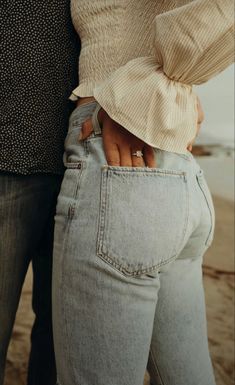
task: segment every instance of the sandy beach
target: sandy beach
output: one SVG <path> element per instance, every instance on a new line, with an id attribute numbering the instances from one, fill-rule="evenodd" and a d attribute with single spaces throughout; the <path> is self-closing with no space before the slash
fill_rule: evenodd
<path id="1" fill-rule="evenodd" d="M 229 199 L 231 194 L 227 194 L 225 198 L 220 196 L 220 191 L 218 196 L 214 196 L 214 200 L 217 220 L 215 234 L 215 238 L 213 244 L 206 254 L 204 261 L 204 283 L 205 287 L 208 321 L 208 326 L 209 344 L 216 376 L 217 385 L 230 385 L 234 384 L 234 290 L 234 245 L 233 241 L 234 223 L 234 218 L 233 214 L 234 206 L 233 201 Z M 29 347 L 29 336 L 30 330 L 33 320 L 33 315 L 31 309 L 31 296 L 32 276 L 30 268 L 25 283 L 13 333 L 13 335 L 8 354 L 5 385 L 25 385 Z M 148 383 L 147 373 L 146 378 L 145 385 L 149 384 Z M 230 179 L 231 177 L 231 168 L 230 170 Z M 220 184 L 216 182 L 220 188 Z"/>

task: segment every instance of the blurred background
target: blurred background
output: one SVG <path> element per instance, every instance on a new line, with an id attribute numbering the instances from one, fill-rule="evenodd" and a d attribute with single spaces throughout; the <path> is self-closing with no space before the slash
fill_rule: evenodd
<path id="1" fill-rule="evenodd" d="M 205 85 L 196 88 L 201 101 L 206 117 L 199 136 L 194 147 L 194 154 L 204 171 L 210 188 L 213 195 L 216 213 L 216 223 L 215 238 L 213 244 L 206 254 L 204 261 L 204 280 L 207 308 L 209 344 L 216 376 L 217 385 L 234 385 L 234 66 L 232 66 L 223 73 Z M 8 354 L 5 385 L 25 385 L 30 336 L 30 330 L 33 320 L 33 314 L 31 308 L 31 298 L 32 278 L 30 268 L 25 283 Z M 148 377 L 146 373 L 146 384 L 148 384 Z"/>

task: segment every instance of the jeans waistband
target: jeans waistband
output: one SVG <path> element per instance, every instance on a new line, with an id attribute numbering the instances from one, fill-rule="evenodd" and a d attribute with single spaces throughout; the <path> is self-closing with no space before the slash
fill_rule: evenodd
<path id="1" fill-rule="evenodd" d="M 101 107 L 96 101 L 93 101 L 80 105 L 74 109 L 70 117 L 70 123 L 72 123 L 75 119 L 81 122 L 86 120 L 89 117 L 91 117 L 93 125 L 94 133 L 89 136 L 89 140 L 97 136 L 101 136 L 101 128 L 98 119 L 98 113 Z M 196 174 L 200 169 L 191 152 L 190 153 L 187 149 L 185 153 L 179 153 L 171 152 L 164 150 L 155 147 L 154 149 L 158 156 L 167 157 L 171 157 L 180 158 L 188 163 L 187 168 L 190 167 L 192 172 L 193 170 Z"/>

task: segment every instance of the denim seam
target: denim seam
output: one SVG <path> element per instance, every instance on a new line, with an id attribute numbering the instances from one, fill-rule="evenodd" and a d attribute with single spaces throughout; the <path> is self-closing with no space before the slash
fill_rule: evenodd
<path id="1" fill-rule="evenodd" d="M 158 385 L 165 385 L 165 383 L 163 381 L 162 377 L 160 373 L 160 371 L 158 367 L 157 362 L 156 363 L 151 347 L 150 349 L 150 354 L 153 366 L 157 376 L 158 376 L 158 379 L 162 382 Z"/>
<path id="2" fill-rule="evenodd" d="M 100 196 L 100 211 L 98 232 L 97 243 L 97 253 L 98 257 L 110 265 L 116 270 L 123 275 L 136 278 L 144 274 L 147 274 L 152 272 L 159 271 L 160 267 L 168 264 L 177 258 L 179 252 L 176 253 L 170 258 L 165 261 L 160 262 L 156 265 L 146 268 L 140 270 L 136 270 L 131 272 L 125 268 L 120 264 L 114 261 L 107 253 L 103 252 L 104 235 L 105 227 L 108 227 L 106 220 L 108 208 L 108 203 L 107 199 L 108 193 L 108 185 L 107 181 L 108 175 L 108 168 L 104 169 L 105 173 L 102 173 Z M 184 179 L 186 201 L 187 201 L 183 228 L 181 240 L 178 247 L 179 251 L 184 241 L 185 236 L 188 224 L 189 214 L 189 198 L 187 178 L 185 172 Z"/>
<path id="3" fill-rule="evenodd" d="M 68 363 L 69 363 L 71 369 L 74 385 L 76 382 L 76 376 L 73 368 L 70 351 L 70 344 L 68 343 L 66 343 L 64 347 L 64 348 L 67 352 Z M 65 255 L 64 251 L 66 247 L 67 244 L 68 246 L 68 236 L 71 225 L 71 221 L 67 221 L 67 226 L 64 237 L 64 242 L 62 250 L 63 255 Z M 62 304 L 62 310 L 65 315 L 67 314 L 65 307 L 66 300 L 65 298 L 65 294 L 66 290 L 63 290 L 62 287 L 64 288 L 64 281 L 62 276 L 62 283 L 60 291 L 61 294 L 61 298 L 63 298 Z M 66 318 L 66 315 L 64 318 L 64 328 L 66 337 L 66 341 L 69 341 L 67 316 Z M 62 271 L 65 271 L 64 266 L 65 262 L 65 258 L 63 258 L 63 264 Z"/>
<path id="4" fill-rule="evenodd" d="M 85 141 L 82 141 L 82 144 L 84 148 L 85 155 L 87 158 L 90 154 L 90 151 L 89 144 L 87 140 L 83 140 Z"/>
<path id="5" fill-rule="evenodd" d="M 70 225 L 70 220 L 69 222 L 67 218 L 66 224 L 66 228 L 64 232 L 64 239 L 61 250 L 61 254 L 59 255 L 64 255 L 64 251 L 68 242 L 68 236 Z M 63 298 L 62 304 L 64 304 L 64 289 L 63 291 L 64 283 L 64 278 L 62 274 L 61 284 L 59 290 L 61 298 Z M 69 361 L 68 347 L 67 349 L 68 345 L 67 343 L 65 346 L 65 353 L 67 353 L 68 359 Z M 65 312 L 64 305 L 61 305 L 63 314 L 67 314 Z M 64 269 L 64 257 L 62 264 L 63 268 L 62 272 Z M 60 385 L 61 385 L 60 383 L 57 377 L 57 384 Z M 67 331 L 65 327 L 65 332 L 67 337 Z M 66 324 L 66 317 L 65 319 L 65 326 Z"/>
<path id="6" fill-rule="evenodd" d="M 89 154 L 89 152 L 87 140 L 78 140 L 77 138 L 77 142 L 76 145 L 79 146 L 79 145 L 83 147 L 86 158 Z M 67 158 L 67 154 L 66 147 L 69 139 L 70 133 L 71 135 L 74 131 L 78 131 L 78 135 L 76 136 L 79 136 L 79 131 L 77 127 L 72 129 L 67 133 L 67 135 L 65 139 L 64 145 L 65 149 L 64 153 Z"/>
<path id="7" fill-rule="evenodd" d="M 185 236 L 187 231 L 189 220 L 189 189 L 187 181 L 187 177 L 185 175 L 185 179 L 186 197 L 186 206 L 185 221 L 181 241 L 178 248 L 180 250 L 182 246 L 184 243 Z M 177 254 L 178 256 L 178 253 Z"/>
<path id="8" fill-rule="evenodd" d="M 209 204 L 208 199 L 205 192 L 203 186 L 203 182 L 204 184 L 202 177 L 203 173 L 201 172 L 197 177 L 198 184 L 202 192 L 204 197 L 209 211 L 211 224 L 209 233 L 206 239 L 205 243 L 208 247 L 210 243 L 209 241 L 212 231 L 213 225 L 213 221 L 211 209 Z"/>
<path id="9" fill-rule="evenodd" d="M 185 178 L 187 176 L 185 171 L 172 170 L 155 168 L 139 167 L 128 167 L 116 166 L 104 165 L 103 168 L 104 171 L 117 173 L 118 174 L 132 174 L 132 176 L 139 177 L 144 176 L 142 175 L 149 176 L 157 176 L 155 175 L 162 176 L 183 177 Z"/>
<path id="10" fill-rule="evenodd" d="M 101 178 L 100 198 L 100 205 L 99 224 L 98 230 L 97 245 L 97 253 L 98 255 L 102 255 L 103 241 L 104 232 L 104 228 L 107 210 L 106 211 L 107 200 L 106 198 L 107 194 L 107 185 L 106 181 L 107 177 L 106 173 L 102 173 Z M 105 190 L 104 192 L 103 194 L 103 190 Z"/>
<path id="11" fill-rule="evenodd" d="M 72 197 L 72 202 L 70 202 L 68 210 L 68 215 L 67 215 L 69 220 L 72 220 L 75 214 L 77 206 L 77 201 L 79 194 L 79 193 L 81 186 L 81 182 L 83 174 L 83 172 L 86 167 L 86 165 L 84 161 L 80 160 L 80 161 L 72 163 L 67 163 L 68 167 L 67 168 L 71 170 L 80 170 L 77 172 L 76 179 L 76 183 L 75 181 Z M 80 164 L 80 168 L 79 166 Z"/>

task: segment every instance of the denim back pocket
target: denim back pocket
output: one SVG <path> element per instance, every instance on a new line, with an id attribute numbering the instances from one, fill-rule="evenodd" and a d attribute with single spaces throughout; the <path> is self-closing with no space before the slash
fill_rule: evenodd
<path id="1" fill-rule="evenodd" d="M 209 247 L 210 246 L 212 242 L 214 237 L 215 221 L 215 215 L 214 206 L 211 194 L 204 176 L 203 170 L 199 170 L 201 171 L 197 174 L 197 178 L 198 184 L 202 192 L 207 206 L 210 219 L 209 221 L 209 225 L 208 232 L 206 238 L 205 244 Z"/>
<path id="2" fill-rule="evenodd" d="M 104 166 L 102 171 L 101 198 L 97 252 L 99 257 L 124 274 L 136 276 L 150 273 L 177 256 L 182 246 L 186 231 L 188 219 L 188 187 L 185 172 L 146 168 L 120 167 Z"/>

